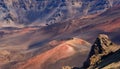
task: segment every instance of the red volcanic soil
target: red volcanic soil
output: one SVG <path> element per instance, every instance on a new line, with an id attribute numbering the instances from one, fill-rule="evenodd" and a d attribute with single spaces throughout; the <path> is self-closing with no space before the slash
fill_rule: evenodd
<path id="1" fill-rule="evenodd" d="M 111 32 L 117 30 L 115 29 L 120 29 L 120 18 L 118 19 L 117 19 L 110 21 L 107 23 L 102 24 L 98 26 L 95 26 L 96 29 L 100 29 L 105 31 L 106 32 Z"/>
<path id="2" fill-rule="evenodd" d="M 32 69 L 32 67 L 30 66 L 32 66 L 37 69 L 41 68 L 43 66 L 41 66 L 46 60 L 51 59 L 51 63 L 52 63 L 61 59 L 64 58 L 71 56 L 74 52 L 73 49 L 66 45 L 64 46 L 57 47 L 44 53 L 33 58 L 28 61 L 26 62 L 28 63 L 24 63 L 26 64 L 17 69 L 22 69 L 31 68 Z M 70 50 L 72 51 L 69 51 Z M 65 52 L 64 53 L 64 51 L 65 51 Z"/>
<path id="3" fill-rule="evenodd" d="M 89 51 L 88 50 L 90 46 L 91 45 L 87 42 L 83 40 L 75 38 L 71 39 L 73 40 L 69 40 L 59 45 L 54 48 L 43 53 L 30 59 L 26 62 L 24 64 L 18 65 L 18 68 L 16 69 L 44 69 L 43 66 L 45 66 L 46 62 L 48 64 L 53 64 L 60 60 L 67 58 L 79 52 L 81 52 L 81 53 L 85 51 Z"/>

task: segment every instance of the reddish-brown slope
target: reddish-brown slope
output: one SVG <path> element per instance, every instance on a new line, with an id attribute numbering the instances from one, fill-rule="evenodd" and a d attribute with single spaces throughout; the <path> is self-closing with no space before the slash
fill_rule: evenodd
<path id="1" fill-rule="evenodd" d="M 107 32 L 112 32 L 118 29 L 120 29 L 120 18 L 114 20 L 104 23 L 105 24 L 101 24 L 99 25 L 94 27 L 95 29 L 99 29 L 104 31 Z"/>
<path id="2" fill-rule="evenodd" d="M 16 68 L 19 69 L 34 69 L 32 68 L 37 69 L 44 69 L 42 68 L 45 63 L 45 62 L 49 62 L 49 64 L 52 64 L 62 59 L 67 58 L 75 54 L 75 53 L 82 52 L 80 53 L 87 51 L 90 45 L 89 43 L 83 40 L 75 38 L 74 38 L 71 40 L 67 41 L 62 44 L 59 45 L 52 49 L 47 51 L 47 52 L 41 54 L 35 57 L 34 57 L 23 64 L 18 66 L 20 67 Z"/>

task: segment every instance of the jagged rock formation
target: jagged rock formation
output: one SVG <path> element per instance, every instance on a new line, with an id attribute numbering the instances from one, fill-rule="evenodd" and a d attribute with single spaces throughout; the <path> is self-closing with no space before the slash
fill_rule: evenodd
<path id="1" fill-rule="evenodd" d="M 104 57 L 106 57 L 110 55 L 112 55 L 110 54 L 115 52 L 120 48 L 118 46 L 111 42 L 107 35 L 101 34 L 100 34 L 96 40 L 92 47 L 88 58 L 84 64 L 83 68 L 88 69 L 95 69 L 97 66 L 98 68 L 98 66 L 104 59 Z"/>
<path id="2" fill-rule="evenodd" d="M 120 47 L 112 42 L 111 41 L 108 36 L 104 34 L 100 34 L 91 48 L 91 50 L 88 57 L 83 66 L 84 67 L 78 68 L 79 67 L 74 67 L 66 66 L 62 68 L 64 69 L 120 69 L 120 63 L 119 65 L 120 61 Z"/>
<path id="3" fill-rule="evenodd" d="M 83 17 L 89 15 L 98 14 L 103 12 L 107 10 L 108 8 L 120 5 L 120 1 L 118 0 L 49 0 L 51 1 L 45 0 L 46 1 L 42 0 L 0 0 L 0 15 L 1 13 L 0 20 L 1 23 L 0 27 L 9 26 L 15 26 L 22 27 L 28 25 L 26 26 L 31 25 L 37 25 L 35 26 L 46 24 L 44 23 L 49 23 L 49 24 L 58 22 L 63 21 L 67 19 L 73 18 L 79 16 L 79 17 Z"/>

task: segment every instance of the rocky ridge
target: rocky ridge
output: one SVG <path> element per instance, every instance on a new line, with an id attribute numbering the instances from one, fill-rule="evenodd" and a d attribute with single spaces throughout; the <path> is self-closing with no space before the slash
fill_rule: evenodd
<path id="1" fill-rule="evenodd" d="M 87 59 L 84 63 L 83 67 L 79 68 L 81 67 L 74 67 L 66 66 L 62 68 L 65 69 L 112 69 L 110 68 L 115 69 L 119 69 L 120 67 L 119 62 L 120 64 L 120 54 L 119 56 L 120 52 L 120 47 L 112 42 L 107 35 L 103 34 L 100 34 L 93 45 L 92 44 L 91 50 Z"/>
<path id="2" fill-rule="evenodd" d="M 104 60 L 103 57 L 107 57 L 109 54 L 113 53 L 119 49 L 119 47 L 115 44 L 112 42 L 111 41 L 108 37 L 107 35 L 101 34 L 100 34 L 93 45 L 89 54 L 89 56 L 85 63 L 84 64 L 83 68 L 91 69 L 96 68 L 97 65 L 103 60 Z"/>

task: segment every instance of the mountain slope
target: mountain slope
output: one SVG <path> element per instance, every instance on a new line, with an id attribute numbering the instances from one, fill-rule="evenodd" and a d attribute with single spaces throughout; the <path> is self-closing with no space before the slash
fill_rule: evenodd
<path id="1" fill-rule="evenodd" d="M 86 40 L 90 41 L 90 42 L 92 41 L 93 42 L 96 38 L 95 37 L 99 36 L 97 35 L 103 33 L 109 35 L 113 41 L 119 43 L 119 41 L 115 38 L 120 38 L 119 35 L 120 23 L 119 19 L 120 21 L 120 6 L 117 7 L 114 7 L 109 9 L 105 12 L 97 16 L 90 18 L 81 19 L 79 18 L 69 20 L 64 22 L 60 22 L 58 25 L 58 23 L 50 25 L 48 25 L 45 29 L 45 31 L 54 33 L 59 34 L 69 33 L 71 33 L 67 35 L 65 34 L 64 36 L 66 35 L 66 37 L 72 35 L 70 36 L 74 35 Z M 91 39 L 95 39 L 93 41 Z"/>
<path id="2" fill-rule="evenodd" d="M 32 57 L 42 53 L 53 48 L 54 47 L 46 46 L 50 41 L 55 40 L 68 38 L 75 37 L 81 38 L 86 40 L 92 43 L 98 35 L 100 33 L 104 33 L 109 35 L 114 42 L 119 43 L 120 43 L 118 38 L 120 38 L 119 34 L 120 34 L 119 30 L 120 26 L 120 7 L 116 7 L 109 9 L 105 12 L 98 16 L 92 18 L 84 19 L 73 19 L 63 22 L 50 25 L 43 27 L 34 27 L 16 28 L 10 28 L 12 27 L 4 28 L 0 29 L 0 49 L 1 49 L 0 51 L 4 53 L 4 51 L 6 51 L 11 54 L 7 54 L 7 57 L 3 55 L 2 56 L 0 59 L 3 60 L 0 62 L 4 64 L 3 62 L 5 59 L 5 64 L 7 60 L 7 64 L 8 63 L 20 61 L 24 61 L 24 60 Z"/>
<path id="3" fill-rule="evenodd" d="M 0 66 L 1 68 L 4 64 L 6 68 L 7 69 L 12 66 L 21 61 L 25 62 L 23 61 L 30 59 L 32 60 L 32 56 L 33 57 L 37 55 L 46 54 L 45 52 L 50 50 L 62 43 L 60 42 L 56 43 L 56 40 L 66 39 L 67 38 L 76 37 L 84 39 L 92 43 L 98 35 L 99 34 L 103 33 L 109 35 L 112 40 L 117 43 L 120 43 L 118 38 L 120 38 L 120 31 L 119 33 L 120 27 L 120 8 L 119 3 L 120 5 L 120 0 L 73 0 L 75 1 L 69 0 L 56 0 L 58 1 L 52 0 L 48 1 L 36 0 L 0 0 L 0 47 Z M 66 58 L 61 59 L 56 62 L 52 64 L 51 61 L 45 62 L 47 66 L 42 66 L 48 69 L 47 67 L 49 67 L 52 69 L 56 68 L 54 66 L 58 67 L 59 69 L 63 66 L 65 65 L 76 66 L 81 66 L 83 61 L 84 61 L 87 56 L 87 54 L 74 54 L 74 57 L 73 55 Z M 55 46 L 53 41 L 53 46 L 48 43 L 55 39 Z M 46 27 L 45 25 L 44 27 L 45 23 L 48 23 Z M 77 61 L 73 61 L 73 59 L 77 59 Z M 38 8 L 39 5 L 42 8 Z M 68 48 L 71 47 L 68 44 Z M 65 53 L 63 52 L 59 51 L 63 54 Z M 12 27 L 14 26 L 18 26 L 16 27 Z M 59 54 L 55 55 L 58 56 Z M 42 24 L 43 26 L 40 26 Z M 1 28 L 1 27 L 5 27 L 3 28 Z M 65 47 L 67 47 L 66 44 Z M 84 52 L 87 53 L 89 52 Z M 52 58 L 51 56 L 50 59 Z M 73 63 L 68 63 L 71 62 Z"/>
<path id="4" fill-rule="evenodd" d="M 68 62 L 73 62 L 73 63 L 75 66 L 78 62 L 78 60 L 77 61 L 73 60 L 74 58 L 79 59 L 79 58 L 76 57 L 80 56 L 81 58 L 82 59 L 83 59 L 82 61 L 80 60 L 82 62 L 84 62 L 85 57 L 88 52 L 90 47 L 90 43 L 87 42 L 83 40 L 77 38 L 73 38 L 73 39 L 66 41 L 59 45 L 55 47 L 54 48 L 42 53 L 43 54 L 40 54 L 32 58 L 31 58 L 25 62 L 20 62 L 14 66 L 8 67 L 8 69 L 10 68 L 13 69 L 34 69 L 32 68 L 39 69 L 46 69 L 50 68 L 48 69 L 53 69 L 53 67 L 57 67 L 57 69 L 61 69 L 61 66 L 63 65 L 72 64 L 70 63 L 65 63 Z M 4 69 L 7 67 L 3 68 Z"/>
<path id="5" fill-rule="evenodd" d="M 120 5 L 120 1 L 118 0 L 55 0 L 57 1 L 53 0 L 49 0 L 51 1 L 45 0 L 47 1 L 41 0 L 0 0 L 0 15 L 1 13 L 0 20 L 0 27 L 7 27 L 11 26 L 18 27 L 22 27 L 31 25 L 32 26 L 45 25 L 45 23 L 52 24 L 50 23 L 55 23 L 67 20 L 68 19 L 79 17 L 85 17 L 89 15 L 98 14 L 99 14 L 105 11 L 109 8 Z"/>

